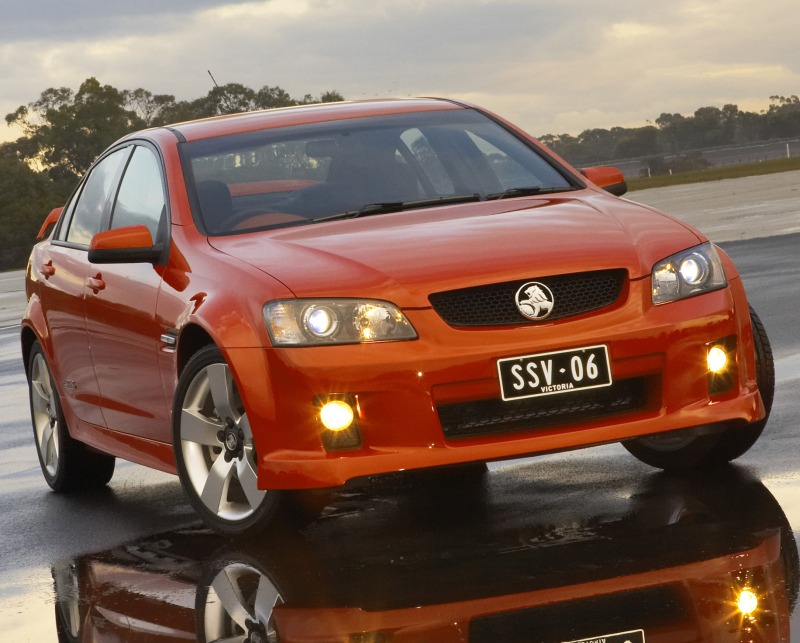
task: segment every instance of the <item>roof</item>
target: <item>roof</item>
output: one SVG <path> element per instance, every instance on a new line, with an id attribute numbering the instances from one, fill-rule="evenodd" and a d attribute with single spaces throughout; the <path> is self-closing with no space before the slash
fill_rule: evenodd
<path id="1" fill-rule="evenodd" d="M 389 99 L 327 103 L 281 108 L 214 117 L 171 125 L 169 129 L 183 136 L 187 142 L 214 137 L 267 129 L 356 118 L 417 112 L 464 109 L 461 105 L 444 99 L 424 98 L 411 98 L 407 99 Z"/>

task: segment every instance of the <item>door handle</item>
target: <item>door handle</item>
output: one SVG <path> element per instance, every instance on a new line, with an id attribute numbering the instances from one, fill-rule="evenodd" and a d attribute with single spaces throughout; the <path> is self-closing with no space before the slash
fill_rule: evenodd
<path id="1" fill-rule="evenodd" d="M 56 270 L 52 264 L 52 259 L 47 262 L 39 267 L 39 271 L 46 279 L 55 274 Z"/>
<path id="2" fill-rule="evenodd" d="M 89 277 L 86 281 L 86 285 L 96 294 L 101 290 L 105 289 L 106 283 L 102 279 L 100 273 L 95 277 Z"/>

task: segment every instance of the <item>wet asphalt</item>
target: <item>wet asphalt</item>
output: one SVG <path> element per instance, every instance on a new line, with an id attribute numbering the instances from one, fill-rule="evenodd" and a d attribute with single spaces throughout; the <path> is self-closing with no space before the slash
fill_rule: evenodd
<path id="1" fill-rule="evenodd" d="M 492 465 L 488 471 L 436 472 L 363 481 L 329 494 L 305 494 L 278 514 L 273 531 L 257 542 L 229 542 L 202 529 L 174 477 L 121 462 L 108 489 L 67 498 L 50 493 L 42 479 L 32 439 L 17 328 L 13 320 L 0 329 L 0 610 L 3 641 L 174 640 L 267 640 L 276 628 L 282 640 L 579 641 L 625 632 L 619 641 L 691 630 L 707 640 L 713 627 L 733 627 L 729 598 L 719 598 L 713 589 L 749 583 L 759 588 L 762 612 L 738 627 L 754 627 L 764 640 L 800 640 L 798 542 L 800 535 L 800 405 L 797 394 L 800 369 L 798 324 L 799 234 L 774 234 L 721 243 L 741 271 L 749 297 L 768 330 L 776 360 L 777 392 L 770 422 L 760 441 L 731 467 L 692 475 L 664 475 L 640 463 L 618 444 Z"/>

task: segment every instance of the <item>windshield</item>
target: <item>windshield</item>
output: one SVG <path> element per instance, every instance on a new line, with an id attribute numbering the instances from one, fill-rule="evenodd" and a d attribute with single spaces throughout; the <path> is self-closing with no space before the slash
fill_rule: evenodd
<path id="1" fill-rule="evenodd" d="M 447 110 L 339 121 L 226 136 L 184 144 L 182 152 L 190 182 L 196 189 L 199 224 L 210 235 L 221 235 L 418 208 L 474 200 L 509 197 L 574 189 L 569 180 L 530 146 L 493 121 L 474 110 Z"/>

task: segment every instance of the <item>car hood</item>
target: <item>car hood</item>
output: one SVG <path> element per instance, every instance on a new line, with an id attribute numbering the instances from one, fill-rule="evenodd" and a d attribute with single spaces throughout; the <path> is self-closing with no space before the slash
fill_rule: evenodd
<path id="1" fill-rule="evenodd" d="M 208 239 L 213 247 L 262 270 L 285 284 L 298 297 L 359 297 L 389 300 L 403 307 L 427 307 L 429 293 L 477 285 L 602 269 L 625 268 L 632 279 L 647 277 L 656 262 L 680 250 L 700 243 L 706 239 L 692 228 L 650 208 L 589 190 L 567 195 L 472 203 L 322 223 L 306 226 Z"/>

